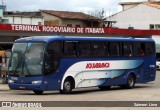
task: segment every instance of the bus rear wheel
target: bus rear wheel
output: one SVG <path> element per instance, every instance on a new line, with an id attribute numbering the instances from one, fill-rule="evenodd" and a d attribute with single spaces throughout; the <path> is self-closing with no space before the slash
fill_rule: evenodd
<path id="1" fill-rule="evenodd" d="M 63 90 L 60 90 L 60 93 L 65 94 L 70 94 L 72 91 L 73 86 L 72 85 L 72 81 L 68 79 L 67 78 L 64 82 L 63 86 Z"/>
<path id="2" fill-rule="evenodd" d="M 135 76 L 132 74 L 131 74 L 128 76 L 127 83 L 126 85 L 122 85 L 121 88 L 131 89 L 134 88 L 135 84 Z"/>
<path id="3" fill-rule="evenodd" d="M 33 90 L 34 93 L 38 95 L 40 95 L 45 91 L 41 91 Z"/>

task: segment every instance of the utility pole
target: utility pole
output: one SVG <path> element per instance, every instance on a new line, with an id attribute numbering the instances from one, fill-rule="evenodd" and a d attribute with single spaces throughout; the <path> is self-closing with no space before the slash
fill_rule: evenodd
<path id="1" fill-rule="evenodd" d="M 2 5 L 4 5 L 4 4 L 3 0 L 2 1 Z"/>

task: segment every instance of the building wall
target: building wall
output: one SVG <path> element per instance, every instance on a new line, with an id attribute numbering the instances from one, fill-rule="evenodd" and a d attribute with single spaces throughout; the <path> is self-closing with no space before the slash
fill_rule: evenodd
<path id="1" fill-rule="evenodd" d="M 128 9 L 135 6 L 136 5 L 124 5 L 122 6 L 123 10 L 124 10 Z"/>
<path id="2" fill-rule="evenodd" d="M 0 9 L 0 17 L 3 18 L 3 9 Z"/>
<path id="3" fill-rule="evenodd" d="M 43 15 L 44 19 L 45 24 L 44 22 L 45 25 L 56 26 L 63 26 L 62 23 L 62 22 L 61 18 L 55 16 L 45 13 L 42 12 L 42 17 Z"/>
<path id="4" fill-rule="evenodd" d="M 147 1 L 152 1 L 152 2 L 156 1 L 160 1 L 160 0 L 149 0 Z"/>
<path id="5" fill-rule="evenodd" d="M 4 16 L 4 19 L 8 19 L 10 24 L 24 24 L 37 25 L 41 22 L 41 25 L 45 24 L 44 23 L 44 22 L 43 18 L 38 18 L 28 17 L 18 16 L 20 17 L 16 16 L 18 17 L 12 16 Z"/>
<path id="6" fill-rule="evenodd" d="M 44 19 L 42 18 L 32 18 L 31 22 L 33 25 L 44 25 Z M 42 24 L 40 24 L 40 23 L 41 23 Z"/>
<path id="7" fill-rule="evenodd" d="M 150 24 L 160 24 L 160 18 L 159 20 L 160 13 L 160 9 L 159 9 L 145 5 L 146 4 L 142 4 L 138 5 L 134 7 L 118 13 L 118 14 L 113 15 L 107 18 L 107 20 L 116 21 L 118 22 L 113 26 L 117 27 L 122 28 L 134 27 L 134 29 L 150 29 Z"/>
<path id="8" fill-rule="evenodd" d="M 75 27 L 79 25 L 81 27 L 87 26 L 86 25 L 82 20 L 72 20 L 74 19 L 71 20 L 67 19 L 69 20 L 66 19 L 64 20 L 63 21 L 63 25 L 66 26 L 69 24 L 72 24 L 72 27 Z"/>
<path id="9" fill-rule="evenodd" d="M 80 25 L 81 27 L 86 26 L 84 22 L 81 20 L 66 19 L 62 19 L 58 17 L 45 13 L 42 12 L 42 16 L 44 17 L 45 25 L 58 26 L 67 26 L 67 24 L 72 24 L 73 27 L 77 26 L 75 25 Z"/>

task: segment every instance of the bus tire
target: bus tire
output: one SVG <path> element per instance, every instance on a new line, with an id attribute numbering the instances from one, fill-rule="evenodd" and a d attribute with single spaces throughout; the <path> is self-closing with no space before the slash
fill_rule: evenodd
<path id="1" fill-rule="evenodd" d="M 135 84 L 135 76 L 132 74 L 131 74 L 128 76 L 127 83 L 126 85 L 121 85 L 121 88 L 125 89 L 123 88 L 127 89 L 131 89 L 134 88 Z"/>
<path id="2" fill-rule="evenodd" d="M 98 88 L 102 90 L 107 90 L 111 88 L 111 86 L 99 86 Z"/>
<path id="3" fill-rule="evenodd" d="M 73 88 L 72 83 L 73 82 L 69 79 L 66 79 L 63 84 L 63 90 L 60 90 L 60 93 L 63 94 L 70 94 L 71 93 Z"/>
<path id="4" fill-rule="evenodd" d="M 34 90 L 33 91 L 36 95 L 40 95 L 45 91 L 40 91 Z"/>

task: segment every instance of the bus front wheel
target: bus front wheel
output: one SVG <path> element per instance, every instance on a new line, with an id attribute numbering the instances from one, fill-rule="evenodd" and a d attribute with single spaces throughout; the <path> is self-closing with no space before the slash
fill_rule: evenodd
<path id="1" fill-rule="evenodd" d="M 60 90 L 60 93 L 65 94 L 70 94 L 72 91 L 72 81 L 71 81 L 68 79 L 67 78 L 64 82 L 63 86 L 63 90 Z"/>

